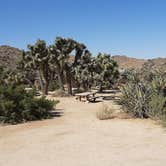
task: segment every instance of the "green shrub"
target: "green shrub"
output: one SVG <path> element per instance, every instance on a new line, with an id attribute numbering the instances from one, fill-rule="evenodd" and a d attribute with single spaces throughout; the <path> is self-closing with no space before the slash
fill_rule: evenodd
<path id="1" fill-rule="evenodd" d="M 31 91 L 27 92 L 22 86 L 13 86 L 15 85 L 2 86 L 1 84 L 0 89 L 0 122 L 5 123 L 15 124 L 24 122 L 28 121 L 45 119 L 53 117 L 52 116 L 51 112 L 54 108 L 54 105 L 58 103 L 57 102 L 48 100 L 44 97 L 39 98 L 35 98 L 35 91 Z"/>
<path id="2" fill-rule="evenodd" d="M 154 94 L 156 95 L 152 95 L 151 98 L 151 99 L 149 103 L 149 108 L 148 115 L 150 118 L 158 120 L 158 119 L 162 119 L 166 114 L 166 110 L 165 105 L 166 101 L 166 97 L 163 97 L 165 96 Z"/>

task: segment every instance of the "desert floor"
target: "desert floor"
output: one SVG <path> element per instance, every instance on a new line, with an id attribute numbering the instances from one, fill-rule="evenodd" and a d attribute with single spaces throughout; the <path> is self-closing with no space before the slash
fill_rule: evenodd
<path id="1" fill-rule="evenodd" d="M 49 120 L 33 122 L 17 125 L 0 126 L 0 166 L 162 166 L 166 165 L 166 131 L 152 121 L 151 120 L 129 119 L 114 119 L 101 121 L 96 118 L 96 111 L 102 106 L 103 102 L 95 103 L 86 103 L 77 101 L 72 97 L 70 98 L 57 98 L 61 101 L 57 106 L 58 111 L 62 113 L 62 116 Z M 105 101 L 110 107 L 114 106 L 118 109 L 112 101 Z"/>

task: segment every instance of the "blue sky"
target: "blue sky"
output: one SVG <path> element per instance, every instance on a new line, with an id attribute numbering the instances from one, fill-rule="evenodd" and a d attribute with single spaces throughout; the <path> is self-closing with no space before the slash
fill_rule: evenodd
<path id="1" fill-rule="evenodd" d="M 48 44 L 52 43 L 56 36 L 69 37 L 84 43 L 94 55 L 100 52 L 109 53 L 113 55 L 121 54 L 122 55 L 127 55 L 131 57 L 143 58 L 166 57 L 166 0 L 0 0 L 0 45 L 10 45 L 21 49 L 25 49 L 27 45 L 35 42 L 38 38 L 46 40 Z"/>

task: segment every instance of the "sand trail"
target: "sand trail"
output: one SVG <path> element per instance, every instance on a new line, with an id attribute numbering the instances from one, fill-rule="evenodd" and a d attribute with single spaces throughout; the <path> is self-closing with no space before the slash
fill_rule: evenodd
<path id="1" fill-rule="evenodd" d="M 103 121 L 98 120 L 95 115 L 97 110 L 102 106 L 103 102 L 95 103 L 85 103 L 76 101 L 73 97 L 69 98 L 59 98 L 60 102 L 57 107 L 58 111 L 63 112 L 63 115 L 54 119 L 34 122 L 17 125 L 4 126 L 0 127 L 0 166 L 123 166 L 162 166 L 166 165 L 166 132 L 159 126 L 150 120 L 128 119 L 115 119 Z M 111 107 L 115 104 L 110 101 L 105 102 Z"/>

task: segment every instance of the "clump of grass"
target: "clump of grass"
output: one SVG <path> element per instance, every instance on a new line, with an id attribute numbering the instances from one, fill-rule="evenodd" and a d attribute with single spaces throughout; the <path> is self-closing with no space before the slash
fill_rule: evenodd
<path id="1" fill-rule="evenodd" d="M 98 111 L 96 114 L 96 116 L 99 120 L 103 120 L 112 119 L 116 117 L 112 114 L 116 111 L 115 110 L 114 108 L 109 108 L 108 106 L 103 104 L 103 105 Z"/>

